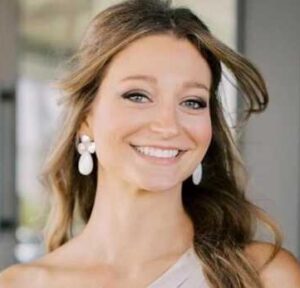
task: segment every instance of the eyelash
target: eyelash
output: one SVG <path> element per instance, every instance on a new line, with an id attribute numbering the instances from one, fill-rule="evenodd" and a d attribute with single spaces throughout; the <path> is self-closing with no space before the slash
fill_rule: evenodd
<path id="1" fill-rule="evenodd" d="M 191 99 L 184 101 L 186 102 L 195 103 L 197 104 L 199 108 L 192 108 L 193 110 L 197 110 L 204 109 L 208 106 L 207 105 L 206 101 L 202 100 Z M 142 103 L 144 102 L 130 100 L 132 99 L 132 96 L 139 96 L 144 98 L 148 98 L 149 99 L 147 96 L 141 93 L 126 93 L 122 95 L 122 98 L 138 103 Z"/>

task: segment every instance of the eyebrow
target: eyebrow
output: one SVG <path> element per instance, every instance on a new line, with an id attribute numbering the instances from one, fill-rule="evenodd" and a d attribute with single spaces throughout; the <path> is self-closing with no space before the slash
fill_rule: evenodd
<path id="1" fill-rule="evenodd" d="M 157 82 L 156 78 L 151 76 L 145 75 L 130 75 L 132 76 L 128 76 L 122 79 L 121 82 L 131 80 L 144 80 L 149 81 L 155 83 Z M 183 86 L 186 88 L 197 88 L 204 89 L 208 91 L 209 91 L 209 89 L 205 84 L 195 81 L 188 81 L 183 84 Z"/>

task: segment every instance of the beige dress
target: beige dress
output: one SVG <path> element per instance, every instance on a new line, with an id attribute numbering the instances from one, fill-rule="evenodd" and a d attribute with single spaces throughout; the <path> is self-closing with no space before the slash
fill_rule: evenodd
<path id="1" fill-rule="evenodd" d="M 191 247 L 166 271 L 157 279 L 146 288 L 207 288 L 209 287 L 204 277 L 200 260 L 195 251 L 193 246 Z"/>

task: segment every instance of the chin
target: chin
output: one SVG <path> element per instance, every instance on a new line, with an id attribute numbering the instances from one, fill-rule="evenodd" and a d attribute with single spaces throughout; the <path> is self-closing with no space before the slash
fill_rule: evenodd
<path id="1" fill-rule="evenodd" d="M 179 184 L 177 182 L 171 181 L 167 182 L 161 181 L 162 182 L 149 183 L 145 183 L 139 186 L 144 190 L 154 192 L 161 192 L 168 191 L 173 189 L 177 189 L 175 188 L 178 187 Z"/>

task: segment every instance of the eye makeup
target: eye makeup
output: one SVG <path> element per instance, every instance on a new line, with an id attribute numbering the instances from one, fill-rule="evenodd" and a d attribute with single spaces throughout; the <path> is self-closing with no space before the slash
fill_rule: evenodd
<path id="1" fill-rule="evenodd" d="M 124 99 L 137 103 L 147 103 L 148 101 L 152 102 L 152 101 L 148 96 L 143 93 L 139 92 L 127 92 L 123 94 L 120 96 Z M 182 102 L 183 103 L 189 103 L 192 105 L 185 105 L 185 106 L 194 110 L 204 109 L 207 108 L 207 102 L 201 98 L 199 97 L 196 98 L 198 99 L 192 98 L 194 99 L 188 99 Z"/>

